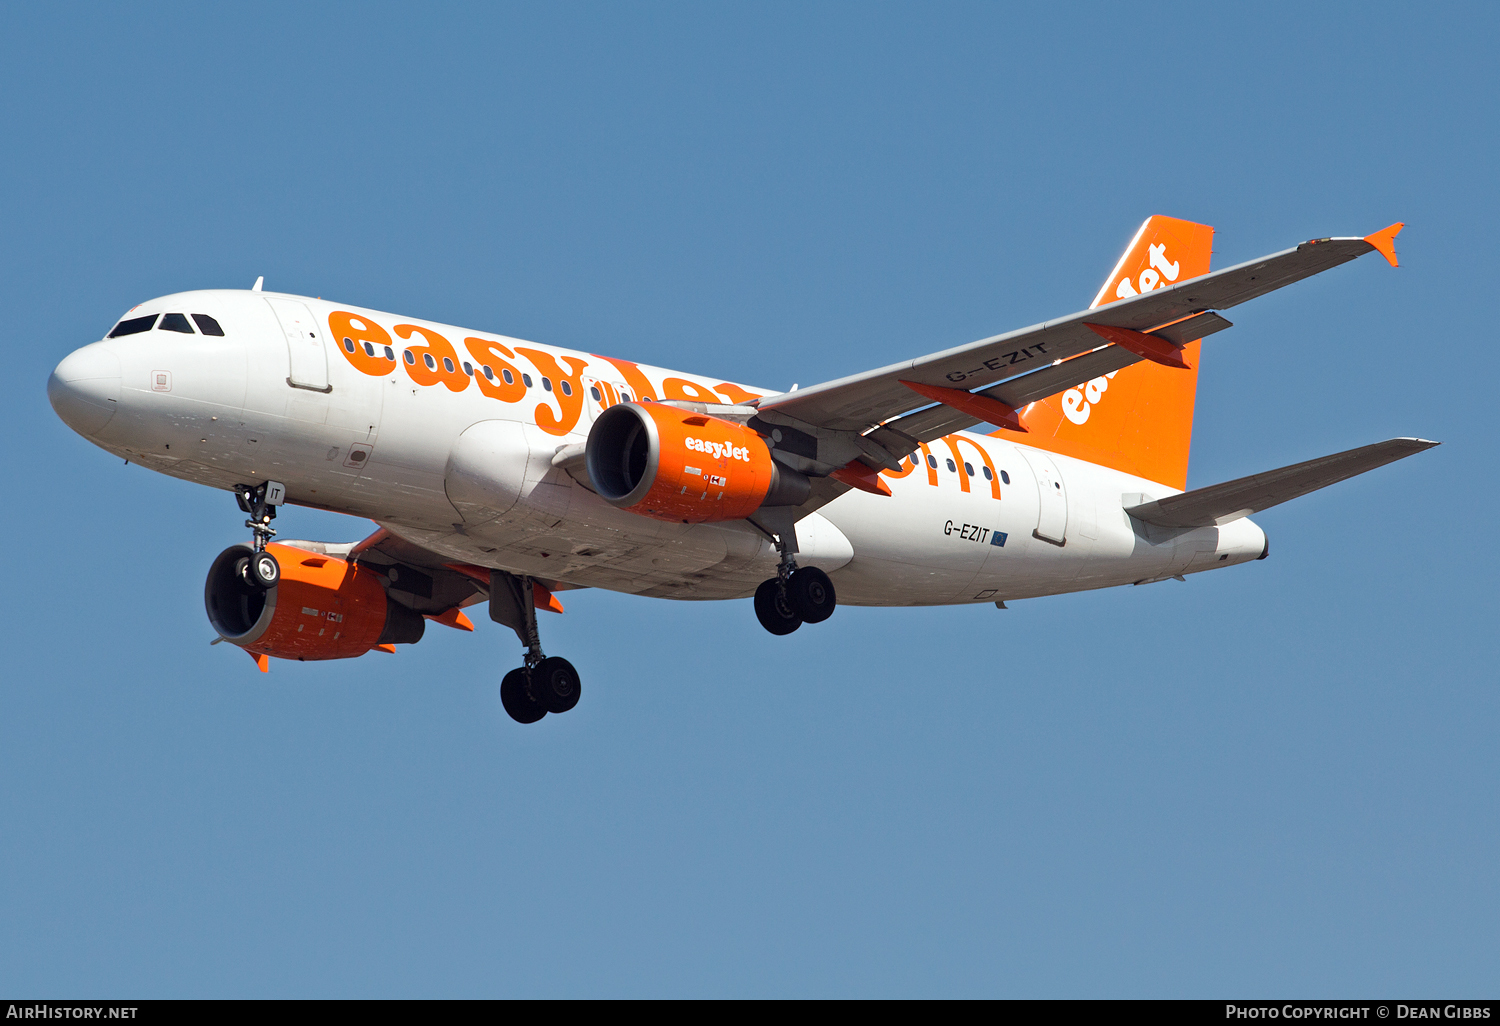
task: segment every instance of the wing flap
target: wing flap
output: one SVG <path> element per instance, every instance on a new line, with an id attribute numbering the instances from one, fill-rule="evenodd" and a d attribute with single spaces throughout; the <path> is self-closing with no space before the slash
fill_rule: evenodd
<path id="1" fill-rule="evenodd" d="M 1125 510 L 1130 516 L 1145 523 L 1168 528 L 1190 528 L 1222 525 L 1339 482 L 1433 447 L 1441 443 L 1415 438 L 1396 438 L 1278 469 L 1132 506 Z"/>
<path id="2" fill-rule="evenodd" d="M 1140 362 L 1141 357 L 1118 346 L 1111 345 L 980 391 L 974 394 L 995 399 L 1017 410 L 1089 380 Z M 939 405 L 903 416 L 885 425 L 922 442 L 971 427 L 982 421 L 951 406 Z"/>

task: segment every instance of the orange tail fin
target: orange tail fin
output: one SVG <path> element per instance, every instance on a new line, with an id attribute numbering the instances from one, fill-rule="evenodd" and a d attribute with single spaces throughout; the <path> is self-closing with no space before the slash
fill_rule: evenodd
<path id="1" fill-rule="evenodd" d="M 1026 435 L 1001 429 L 994 435 L 1109 467 L 1180 489 L 1185 489 L 1201 342 L 1193 341 L 1182 350 L 1187 370 L 1145 361 L 1083 384 L 1025 408 L 1021 416 Z M 1150 217 L 1141 227 L 1094 300 L 1092 308 L 1204 274 L 1210 270 L 1213 227 L 1158 215 Z"/>

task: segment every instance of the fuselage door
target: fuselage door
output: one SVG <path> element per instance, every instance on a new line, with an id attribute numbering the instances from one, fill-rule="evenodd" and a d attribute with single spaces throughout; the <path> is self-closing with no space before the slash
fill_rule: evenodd
<path id="1" fill-rule="evenodd" d="M 1060 546 L 1065 545 L 1068 514 L 1067 494 L 1063 480 L 1054 462 L 1045 452 L 1017 446 L 1033 471 L 1039 493 L 1039 520 L 1033 536 Z"/>
<path id="2" fill-rule="evenodd" d="M 277 318 L 287 342 L 289 357 L 289 373 L 287 381 L 292 387 L 325 393 L 331 391 L 322 331 L 305 304 L 296 301 L 269 297 L 265 300 L 271 307 Z"/>

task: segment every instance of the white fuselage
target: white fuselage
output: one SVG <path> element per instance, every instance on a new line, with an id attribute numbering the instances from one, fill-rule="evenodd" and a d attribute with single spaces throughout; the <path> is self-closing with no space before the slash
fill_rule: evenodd
<path id="1" fill-rule="evenodd" d="M 682 600 L 745 597 L 776 570 L 777 553 L 762 533 L 744 521 L 687 525 L 658 521 L 612 507 L 552 462 L 559 449 L 584 442 L 594 418 L 613 397 L 639 392 L 617 360 L 303 297 L 224 290 L 183 293 L 145 302 L 126 317 L 168 312 L 209 314 L 223 326 L 223 337 L 158 329 L 92 343 L 63 360 L 49 385 L 54 405 L 70 426 L 103 448 L 153 470 L 214 487 L 277 480 L 287 485 L 287 501 L 363 517 L 450 559 L 576 585 Z M 923 605 L 1014 599 L 1160 579 L 1259 558 L 1266 536 L 1247 518 L 1215 528 L 1171 531 L 1135 523 L 1123 509 L 1178 490 L 1116 471 L 990 436 L 960 433 L 926 444 L 899 476 L 883 473 L 891 497 L 852 490 L 797 523 L 798 559 L 830 573 L 842 604 Z M 473 360 L 461 340 L 477 337 L 515 355 L 509 365 L 532 381 L 512 402 L 485 393 L 462 368 L 437 384 L 421 384 L 398 354 L 427 338 L 411 326 L 447 339 L 463 360 Z M 407 325 L 407 338 L 391 336 L 398 358 L 393 370 L 376 375 L 358 369 L 329 332 L 334 311 L 350 312 L 390 333 Z M 671 380 L 687 399 L 712 395 L 729 404 L 766 391 L 650 367 L 629 365 L 663 397 Z M 572 424 L 548 366 L 571 372 L 570 396 L 584 398 Z"/>

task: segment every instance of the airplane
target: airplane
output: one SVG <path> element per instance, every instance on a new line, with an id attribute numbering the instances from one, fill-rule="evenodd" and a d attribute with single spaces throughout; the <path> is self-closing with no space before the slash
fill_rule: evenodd
<path id="1" fill-rule="evenodd" d="M 589 587 L 676 600 L 752 599 L 758 622 L 775 636 L 827 620 L 838 605 L 906 606 L 990 603 L 1169 580 L 1267 557 L 1269 541 L 1249 515 L 1439 444 L 1400 437 L 1212 486 L 1185 490 L 1201 341 L 1233 325 L 1219 312 L 1375 251 L 1395 267 L 1398 223 L 1365 237 L 1327 237 L 1211 272 L 1213 227 L 1159 215 L 1145 220 L 1087 310 L 899 363 L 785 392 L 265 289 L 187 291 L 133 306 L 102 339 L 66 355 L 48 379 L 49 398 L 60 419 L 86 439 L 133 464 L 235 494 L 252 542 L 228 547 L 209 565 L 204 604 L 217 638 L 244 649 L 264 672 L 270 661 L 353 658 L 421 640 L 427 621 L 472 632 L 465 610 L 480 603 L 525 646 L 523 665 L 503 676 L 499 699 L 511 719 L 527 724 L 576 707 L 582 680 L 569 661 L 543 653 L 537 611 L 563 612 L 559 593 Z M 278 507 L 289 503 L 371 519 L 378 529 L 358 542 L 273 541 Z"/>

